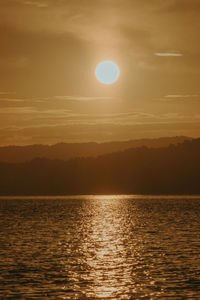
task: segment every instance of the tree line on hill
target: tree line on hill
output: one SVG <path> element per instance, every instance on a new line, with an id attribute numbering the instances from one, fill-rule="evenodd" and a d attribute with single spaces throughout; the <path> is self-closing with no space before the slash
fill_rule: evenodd
<path id="1" fill-rule="evenodd" d="M 94 157 L 106 154 L 125 150 L 131 148 L 146 146 L 153 148 L 166 147 L 171 144 L 176 144 L 181 143 L 186 140 L 191 140 L 191 138 L 181 136 L 177 137 L 166 137 L 154 139 L 142 139 L 126 141 L 121 141 L 102 143 L 88 142 L 90 143 L 60 143 L 53 145 L 40 145 L 16 146 L 4 146 L 0 147 L 0 162 L 9 162 L 13 163 L 24 162 L 32 160 L 35 158 L 44 158 L 53 159 L 68 160 L 75 157 Z"/>
<path id="2" fill-rule="evenodd" d="M 141 147 L 128 149 L 123 151 L 104 155 L 97 157 L 79 158 L 75 158 L 68 161 L 56 160 L 51 160 L 44 158 L 37 158 L 31 161 L 22 163 L 0 163 L 0 195 L 57 195 L 90 194 L 200 194 L 200 139 L 196 139 L 191 141 L 186 141 L 181 144 L 173 145 L 163 148 L 155 148 Z"/>

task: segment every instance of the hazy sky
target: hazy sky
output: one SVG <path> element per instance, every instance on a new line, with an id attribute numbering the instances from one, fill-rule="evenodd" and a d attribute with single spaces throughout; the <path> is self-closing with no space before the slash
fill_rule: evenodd
<path id="1" fill-rule="evenodd" d="M 184 135 L 198 137 L 200 133 L 200 0 L 0 0 L 0 130 L 0 144 L 20 144 L 95 141 L 123 140 L 148 137 Z M 121 74 L 120 79 L 114 84 L 109 86 L 103 85 L 97 81 L 94 74 L 96 65 L 103 60 L 113 60 L 118 64 Z"/>

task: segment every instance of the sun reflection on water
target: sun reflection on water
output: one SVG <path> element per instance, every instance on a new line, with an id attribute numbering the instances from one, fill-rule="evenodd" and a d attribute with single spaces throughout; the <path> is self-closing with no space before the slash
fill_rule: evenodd
<path id="1" fill-rule="evenodd" d="M 128 293 L 127 283 L 131 281 L 131 267 L 127 263 L 127 255 L 125 245 L 125 240 L 124 238 L 126 234 L 123 229 L 122 204 L 120 198 L 112 196 L 95 196 L 93 200 L 96 207 L 95 212 L 91 218 L 90 229 L 88 238 L 83 246 L 85 252 L 87 264 L 90 268 L 90 276 L 94 281 L 90 291 L 85 295 L 88 297 L 94 297 L 101 299 L 114 297 L 121 292 L 124 295 Z"/>

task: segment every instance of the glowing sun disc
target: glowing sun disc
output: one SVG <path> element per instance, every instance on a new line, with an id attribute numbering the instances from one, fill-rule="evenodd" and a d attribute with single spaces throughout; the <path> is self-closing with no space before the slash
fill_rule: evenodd
<path id="1" fill-rule="evenodd" d="M 118 67 L 114 62 L 110 61 L 104 61 L 100 63 L 99 63 L 96 68 L 95 73 L 96 77 L 101 83 L 109 85 L 110 84 L 112 84 L 117 81 L 120 75 L 120 71 Z"/>

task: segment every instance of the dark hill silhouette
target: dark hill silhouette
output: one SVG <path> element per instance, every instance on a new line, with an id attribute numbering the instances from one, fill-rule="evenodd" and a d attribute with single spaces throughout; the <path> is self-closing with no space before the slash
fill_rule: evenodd
<path id="1" fill-rule="evenodd" d="M 133 148 L 143 146 L 147 146 L 152 148 L 165 147 L 171 144 L 176 144 L 181 143 L 185 140 L 191 140 L 191 138 L 185 137 L 168 137 L 170 138 L 147 139 L 143 139 L 135 140 L 120 142 L 96 143 L 61 143 L 50 146 L 46 145 L 15 146 L 10 146 L 0 147 L 0 162 L 9 162 L 13 163 L 24 162 L 29 161 L 35 158 L 44 158 L 53 159 L 68 160 L 75 157 L 93 157 L 114 152 L 122 151 L 129 148 Z"/>
<path id="2" fill-rule="evenodd" d="M 171 145 L 165 148 L 152 148 L 142 147 L 130 149 L 121 152 L 109 154 L 94 158 L 76 158 L 68 161 L 41 159 L 35 159 L 29 162 L 13 164 L 9 163 L 0 163 L 0 195 L 54 195 L 77 194 L 179 194 L 200 194 L 200 181 L 199 177 L 200 171 L 200 139 L 195 140 L 187 141 L 178 145 Z"/>

